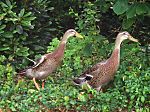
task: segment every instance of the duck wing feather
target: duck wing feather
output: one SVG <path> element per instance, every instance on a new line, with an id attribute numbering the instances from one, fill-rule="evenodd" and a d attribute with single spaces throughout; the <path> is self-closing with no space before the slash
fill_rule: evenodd
<path id="1" fill-rule="evenodd" d="M 97 63 L 97 64 L 90 68 L 89 68 L 81 74 L 79 78 L 73 80 L 74 84 L 76 85 L 80 85 L 87 81 L 89 81 L 98 74 L 99 74 L 100 70 L 101 63 Z"/>

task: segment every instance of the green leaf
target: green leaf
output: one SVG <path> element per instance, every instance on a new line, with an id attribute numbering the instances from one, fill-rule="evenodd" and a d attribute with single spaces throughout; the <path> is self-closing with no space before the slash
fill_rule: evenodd
<path id="1" fill-rule="evenodd" d="M 0 5 L 4 8 L 4 7 L 7 8 L 8 7 L 5 3 L 1 2 L 0 1 Z"/>
<path id="2" fill-rule="evenodd" d="M 11 2 L 8 0 L 6 0 L 6 4 L 10 7 L 11 7 Z"/>
<path id="3" fill-rule="evenodd" d="M 14 106 L 10 106 L 10 108 L 12 111 L 16 111 L 16 108 Z"/>
<path id="4" fill-rule="evenodd" d="M 24 26 L 30 27 L 31 26 L 31 22 L 29 21 L 21 21 L 21 24 Z"/>
<path id="5" fill-rule="evenodd" d="M 71 100 L 70 103 L 70 104 L 75 105 L 76 103 L 76 101 L 75 100 Z"/>
<path id="6" fill-rule="evenodd" d="M 141 96 L 141 102 L 144 103 L 145 99 L 145 97 L 143 96 Z"/>
<path id="7" fill-rule="evenodd" d="M 137 5 L 136 8 L 136 14 L 140 15 L 148 12 L 148 10 L 146 4 L 142 3 L 141 3 Z"/>
<path id="8" fill-rule="evenodd" d="M 128 8 L 128 0 L 119 0 L 114 4 L 113 9 L 113 11 L 118 15 L 120 15 L 124 13 L 124 11 L 125 13 Z"/>
<path id="9" fill-rule="evenodd" d="M 15 12 L 11 11 L 9 11 L 10 14 L 12 18 L 18 18 L 18 17 Z"/>
<path id="10" fill-rule="evenodd" d="M 5 25 L 1 25 L 0 28 L 0 30 L 2 30 L 7 26 Z"/>
<path id="11" fill-rule="evenodd" d="M 6 37 L 7 38 L 12 38 L 13 37 L 13 33 L 11 32 L 5 32 L 2 36 Z"/>
<path id="12" fill-rule="evenodd" d="M 90 85 L 86 83 L 82 85 L 82 89 L 89 90 L 92 88 L 89 86 Z"/>
<path id="13" fill-rule="evenodd" d="M 10 21 L 15 22 L 19 20 L 16 18 L 6 18 L 5 21 Z"/>
<path id="14" fill-rule="evenodd" d="M 1 20 L 5 17 L 6 13 L 2 13 L 4 14 L 0 14 L 0 20 Z"/>
<path id="15" fill-rule="evenodd" d="M 129 19 L 124 19 L 122 26 L 123 26 L 123 29 L 127 29 L 131 27 L 135 21 L 135 18 L 131 18 Z"/>
<path id="16" fill-rule="evenodd" d="M 10 49 L 10 47 L 2 47 L 4 48 L 0 48 L 0 51 L 5 51 Z"/>
<path id="17" fill-rule="evenodd" d="M 79 94 L 78 97 L 79 100 L 85 102 L 86 101 L 86 97 L 82 94 Z"/>
<path id="18" fill-rule="evenodd" d="M 33 89 L 29 89 L 28 92 L 28 93 L 32 93 L 32 94 L 37 91 Z"/>
<path id="19" fill-rule="evenodd" d="M 145 2 L 148 13 L 147 15 L 150 16 L 150 4 L 146 3 Z"/>
<path id="20" fill-rule="evenodd" d="M 29 12 L 23 16 L 26 17 L 27 17 L 31 15 L 33 13 Z"/>
<path id="21" fill-rule="evenodd" d="M 17 48 L 16 53 L 18 56 L 28 56 L 30 54 L 28 52 L 29 48 L 25 47 L 21 47 L 23 48 Z"/>
<path id="22" fill-rule="evenodd" d="M 18 15 L 20 17 L 22 17 L 24 15 L 25 9 L 23 8 Z"/>
<path id="23" fill-rule="evenodd" d="M 134 100 L 135 96 L 136 95 L 132 95 L 131 98 L 131 100 Z"/>
<path id="24" fill-rule="evenodd" d="M 0 33 L 1 34 L 5 32 L 1 30 Z"/>
<path id="25" fill-rule="evenodd" d="M 28 17 L 23 19 L 26 21 L 31 21 L 35 19 L 37 17 Z"/>
<path id="26" fill-rule="evenodd" d="M 89 44 L 86 44 L 85 48 L 83 50 L 84 55 L 88 56 L 92 55 L 92 51 L 93 47 L 92 47 L 91 43 L 87 43 Z"/>
<path id="27" fill-rule="evenodd" d="M 65 96 L 64 99 L 67 103 L 69 101 L 69 97 L 67 96 Z"/>
<path id="28" fill-rule="evenodd" d="M 126 13 L 127 19 L 132 18 L 136 16 L 136 4 L 132 4 L 134 5 L 131 5 L 129 9 L 128 9 Z"/>

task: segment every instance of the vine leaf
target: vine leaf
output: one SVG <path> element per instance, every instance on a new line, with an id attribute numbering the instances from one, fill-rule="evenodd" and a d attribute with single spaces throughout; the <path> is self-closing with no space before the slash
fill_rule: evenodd
<path id="1" fill-rule="evenodd" d="M 119 0 L 114 4 L 113 9 L 113 11 L 118 15 L 120 15 L 124 13 L 124 11 L 125 13 L 128 8 L 128 0 Z"/>

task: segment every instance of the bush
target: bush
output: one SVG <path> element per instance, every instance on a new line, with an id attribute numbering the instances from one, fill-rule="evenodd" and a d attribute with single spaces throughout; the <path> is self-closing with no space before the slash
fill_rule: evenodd
<path id="1" fill-rule="evenodd" d="M 122 17 L 123 21 L 123 24 L 122 22 L 123 29 L 127 29 L 135 25 L 132 25 L 136 23 L 136 20 L 139 20 L 144 18 L 144 16 L 149 16 L 150 14 L 150 3 L 149 5 L 147 0 L 146 0 L 142 2 L 141 1 L 137 2 L 133 1 L 129 2 L 129 3 L 128 5 L 128 0 L 117 0 L 113 6 L 113 11 L 118 15 L 124 16 Z"/>
<path id="2" fill-rule="evenodd" d="M 17 10 L 15 1 L 14 3 L 8 0 L 5 1 L 7 2 L 0 2 L 0 12 L 3 12 L 1 13 L 0 24 L 0 39 L 1 37 L 0 44 L 0 52 L 7 57 L 8 57 L 9 61 L 19 61 L 15 59 L 20 56 L 24 56 L 25 57 L 29 55 L 29 51 L 28 53 L 29 48 L 26 45 L 26 40 L 28 37 L 28 32 L 29 30 L 34 28 L 34 26 L 30 23 L 37 17 L 33 17 L 31 12 L 26 12 L 24 8 L 19 10 Z"/>
<path id="3" fill-rule="evenodd" d="M 30 1 L 18 2 L 16 3 L 12 1 L 6 0 L 6 2 L 0 2 L 0 11 L 2 12 L 2 16 L 0 16 L 1 21 L 0 32 L 1 39 L 0 43 L 1 47 L 0 48 L 2 55 L 0 55 L 0 110 L 7 111 L 21 111 L 25 112 L 46 111 L 100 111 L 104 112 L 111 111 L 124 111 L 149 112 L 149 83 L 148 83 L 150 75 L 149 58 L 149 45 L 141 46 L 139 44 L 128 42 L 129 41 L 123 42 L 121 49 L 121 61 L 119 69 L 116 74 L 114 81 L 104 88 L 104 92 L 98 92 L 92 89 L 88 90 L 85 90 L 80 87 L 77 87 L 72 84 L 72 80 L 89 67 L 97 63 L 102 60 L 106 59 L 111 55 L 114 45 L 114 44 L 106 38 L 114 38 L 114 36 L 103 36 L 101 30 L 103 26 L 98 26 L 98 24 L 103 19 L 102 16 L 108 12 L 114 15 L 110 10 L 110 6 L 121 7 L 115 4 L 121 3 L 127 1 L 102 1 L 98 0 L 95 2 L 74 2 L 75 6 L 68 7 L 71 2 L 67 0 L 63 7 L 61 0 L 57 6 L 53 8 L 53 4 L 57 4 L 57 1 L 50 2 L 46 0 L 34 0 L 29 4 Z M 23 68 L 28 62 L 24 59 L 20 61 L 19 57 L 27 57 L 30 53 L 30 57 L 39 57 L 47 47 L 47 52 L 51 52 L 57 47 L 60 42 L 58 38 L 53 38 L 48 47 L 43 44 L 49 42 L 42 42 L 45 35 L 50 34 L 47 29 L 51 26 L 55 26 L 54 21 L 58 22 L 59 36 L 62 32 L 63 24 L 69 25 L 67 20 L 60 22 L 62 17 L 71 18 L 75 21 L 76 30 L 80 32 L 84 37 L 84 39 L 77 39 L 72 37 L 68 40 L 62 65 L 52 75 L 48 77 L 44 90 L 37 91 L 32 81 L 16 75 L 16 70 L 19 68 Z M 121 20 L 125 19 L 127 9 L 120 9 L 119 11 L 125 10 L 124 13 L 118 13 Z M 66 8 L 70 12 L 58 11 L 60 6 L 60 9 Z M 143 16 L 148 13 L 142 13 L 133 17 L 138 19 L 138 16 Z M 43 23 L 48 21 L 54 23 L 47 26 Z M 49 18 L 51 12 L 55 12 L 55 17 Z M 31 23 L 32 21 L 35 23 L 35 29 L 31 29 L 34 27 Z M 39 43 L 46 48 L 37 47 Z M 130 26 L 129 30 L 133 31 L 132 26 Z M 131 2 L 129 5 L 135 4 L 135 2 Z M 42 40 L 38 37 L 40 33 Z M 74 23 L 70 26 L 74 28 Z M 17 4 L 25 4 L 21 6 Z M 42 22 L 41 18 L 45 18 Z M 41 32 L 45 34 L 41 36 Z M 37 83 L 41 84 L 41 80 Z M 113 8 L 114 11 L 118 8 Z M 37 11 L 41 12 L 39 15 Z M 40 30 L 36 32 L 37 28 Z M 105 5 L 99 5 L 100 3 Z M 111 23 L 109 27 L 112 27 Z M 32 49 L 33 46 L 36 49 Z M 52 32 L 56 30 L 55 28 Z"/>

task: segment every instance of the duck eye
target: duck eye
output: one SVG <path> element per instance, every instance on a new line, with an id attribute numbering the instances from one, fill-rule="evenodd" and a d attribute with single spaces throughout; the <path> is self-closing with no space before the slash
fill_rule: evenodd
<path id="1" fill-rule="evenodd" d="M 129 33 L 127 32 L 122 33 L 125 35 L 129 35 Z"/>
<path id="2" fill-rule="evenodd" d="M 76 32 L 72 31 L 70 32 L 74 34 Z"/>

